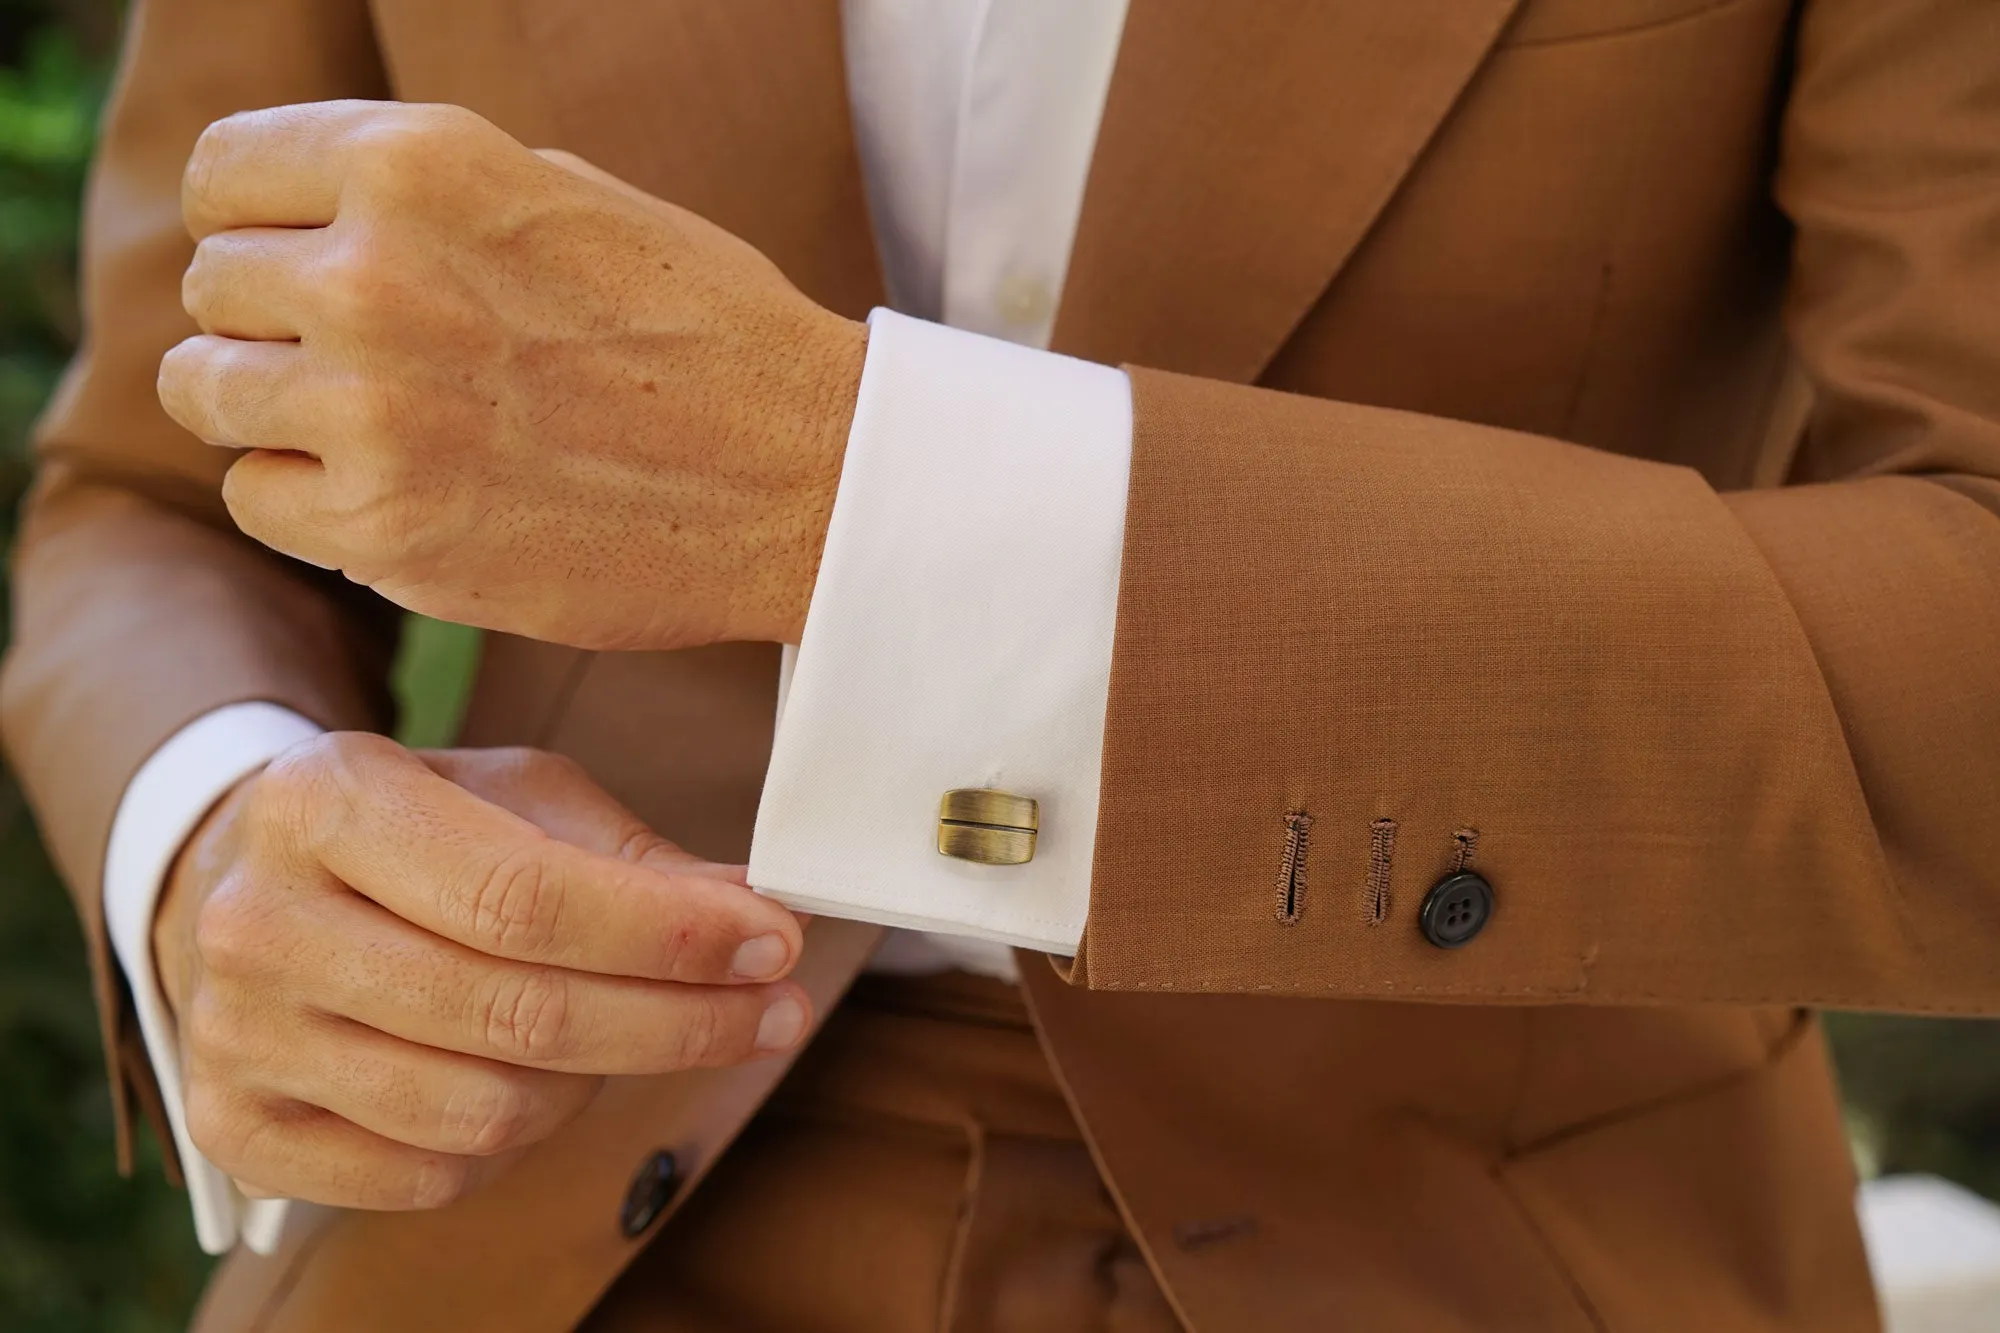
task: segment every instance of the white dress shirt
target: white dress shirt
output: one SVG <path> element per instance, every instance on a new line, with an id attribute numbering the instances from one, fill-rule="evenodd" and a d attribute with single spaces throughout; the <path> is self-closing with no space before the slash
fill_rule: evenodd
<path id="1" fill-rule="evenodd" d="M 1087 904 L 1130 448 L 1130 388 L 1123 373 L 1046 353 L 1128 0 L 844 0 L 843 23 L 854 123 L 893 312 L 876 311 L 826 550 L 800 647 L 786 650 L 776 740 L 751 852 L 751 883 L 782 901 L 815 912 L 918 929 L 892 932 L 873 966 L 905 972 L 958 967 L 1011 977 L 1010 944 L 1068 953 L 1080 937 Z M 151 962 L 150 925 L 163 879 L 188 831 L 231 784 L 315 730 L 303 717 L 264 702 L 219 708 L 169 739 L 136 774 L 115 817 L 105 866 L 106 921 L 162 1088 L 203 1248 L 218 1254 L 239 1238 L 262 1253 L 274 1248 L 288 1212 L 284 1201 L 248 1201 L 186 1138 L 176 1040 Z M 1041 801 L 1036 858 L 1015 868 L 969 865 L 936 854 L 937 800 L 948 787 L 997 786 Z"/>

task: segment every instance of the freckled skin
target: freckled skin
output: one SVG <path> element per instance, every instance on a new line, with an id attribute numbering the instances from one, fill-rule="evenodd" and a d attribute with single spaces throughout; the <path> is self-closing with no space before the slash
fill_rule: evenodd
<path id="1" fill-rule="evenodd" d="M 468 111 L 399 104 L 336 103 L 245 113 L 210 127 L 189 165 L 184 205 L 199 246 L 183 294 L 203 334 L 176 347 L 161 365 L 161 399 L 176 420 L 210 442 L 247 451 L 230 470 L 223 496 L 242 530 L 280 551 L 342 572 L 407 608 L 444 619 L 595 649 L 662 649 L 730 639 L 797 641 L 820 557 L 865 351 L 865 327 L 814 306 L 756 251 L 707 222 L 562 153 L 536 154 Z"/>
<path id="2" fill-rule="evenodd" d="M 814 306 L 744 243 L 573 158 L 532 152 L 473 114 L 448 107 L 334 103 L 245 113 L 211 126 L 189 162 L 183 204 L 197 247 L 183 299 L 202 330 L 162 361 L 160 398 L 177 421 L 211 443 L 239 450 L 223 495 L 244 533 L 432 616 L 595 649 L 660 649 L 726 639 L 797 640 L 819 560 L 864 356 L 865 328 Z M 360 1208 L 436 1207 L 479 1185 L 588 1107 L 603 1077 L 733 1064 L 796 1045 L 809 1022 L 806 995 L 783 977 L 803 949 L 799 919 L 745 886 L 742 868 L 700 862 L 650 831 L 570 762 L 532 751 L 409 752 L 376 735 L 307 741 L 244 781 L 202 820 L 168 877 L 152 931 L 156 963 L 181 1036 L 186 1119 L 197 1147 L 248 1189 Z"/>
<path id="3" fill-rule="evenodd" d="M 740 868 L 708 864 L 654 834 L 565 758 L 528 750 L 406 751 L 382 736 L 334 734 L 300 744 L 226 795 L 193 833 L 167 877 L 152 933 L 159 980 L 178 1024 L 186 1123 L 197 1147 L 247 1189 L 350 1208 L 434 1208 L 502 1174 L 524 1149 L 558 1131 L 592 1104 L 604 1077 L 739 1063 L 795 1043 L 803 1034 L 807 997 L 783 977 L 804 947 L 798 919 L 743 885 Z M 737 976 L 733 960 L 747 939 L 767 943 L 758 976 Z M 792 1006 L 774 1035 L 764 1015 Z"/>

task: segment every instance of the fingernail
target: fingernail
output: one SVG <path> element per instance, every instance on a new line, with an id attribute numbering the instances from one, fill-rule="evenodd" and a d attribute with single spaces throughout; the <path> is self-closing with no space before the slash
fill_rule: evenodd
<path id="1" fill-rule="evenodd" d="M 742 944 L 733 956 L 732 971 L 736 978 L 757 981 L 772 979 L 782 971 L 788 958 L 788 946 L 779 934 L 766 934 L 751 939 Z"/>
<path id="2" fill-rule="evenodd" d="M 805 1009 L 797 999 L 787 995 L 774 1003 L 765 1011 L 760 1021 L 756 1039 L 757 1049 L 765 1051 L 778 1051 L 788 1049 L 797 1043 L 803 1034 L 806 1023 Z"/>

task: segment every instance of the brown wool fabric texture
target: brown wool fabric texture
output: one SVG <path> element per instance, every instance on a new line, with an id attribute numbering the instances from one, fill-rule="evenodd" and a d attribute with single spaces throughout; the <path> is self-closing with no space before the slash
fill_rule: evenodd
<path id="1" fill-rule="evenodd" d="M 468 1328 L 553 1333 L 598 1317 L 686 1319 L 697 1296 L 680 1253 L 743 1253 L 827 1235 L 815 1210 L 863 1191 L 901 1256 L 899 1311 L 968 1311 L 915 1290 L 991 1291 L 1013 1241 L 938 1279 L 945 1200 L 991 1237 L 1095 1236 L 1120 1290 L 1198 1330 L 1873 1330 L 1840 1117 L 1811 1005 L 1983 1014 L 2000 1002 L 2000 188 L 2000 11 L 1986 0 L 1263 0 L 1239 6 L 1132 0 L 1056 328 L 1056 350 L 1131 367 L 1136 425 L 1090 921 L 1074 962 L 1023 959 L 1027 1018 L 1066 1119 L 977 1183 L 968 1140 L 875 1135 L 866 1180 L 845 1169 L 853 1135 L 760 1113 L 785 1064 L 613 1083 L 592 1109 L 487 1191 L 433 1214 L 343 1214 L 272 1259 L 237 1253 L 219 1271 L 198 1326 L 213 1333 Z M 213 706 L 269 698 L 334 727 L 383 726 L 389 610 L 240 538 L 217 502 L 224 457 L 173 428 L 152 393 L 160 355 L 185 333 L 177 173 L 202 126 L 237 108 L 353 95 L 461 102 L 531 145 L 566 148 L 743 236 L 821 304 L 857 319 L 882 297 L 847 112 L 837 10 L 679 1 L 593 8 L 543 0 L 140 0 L 91 187 L 85 243 L 88 340 L 41 428 L 0 708 L 9 753 L 77 899 L 90 941 L 121 1115 L 154 1102 L 96 907 L 105 838 L 124 783 L 162 739 Z M 700 854 L 742 856 L 768 751 L 776 652 L 763 645 L 604 657 L 498 637 L 483 661 L 464 740 L 568 752 L 643 817 Z M 938 1052 L 982 1047 L 983 1020 L 953 1011 L 925 1050 L 829 1045 L 802 1060 L 887 1080 L 870 1113 L 904 1123 L 988 1085 Z M 1425 893 L 1459 861 L 1463 831 L 1496 897 L 1491 924 L 1463 949 L 1432 948 L 1416 925 Z M 812 926 L 801 979 L 831 1008 L 870 954 L 877 930 L 825 919 Z M 616 1224 L 632 1171 L 665 1147 L 683 1171 L 663 1222 L 634 1242 Z M 1310 815 L 1309 890 L 1290 924 L 1272 911 L 1290 812 Z M 824 1318 L 867 1306 L 858 1267 L 819 1272 Z M 757 1317 L 719 1294 L 756 1273 L 714 1269 L 715 1329 Z M 1060 1300 L 1070 1268 L 1032 1289 Z"/>

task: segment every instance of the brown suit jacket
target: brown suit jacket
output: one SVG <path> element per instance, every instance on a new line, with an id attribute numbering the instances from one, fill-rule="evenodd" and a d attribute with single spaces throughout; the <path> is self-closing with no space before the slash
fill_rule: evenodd
<path id="1" fill-rule="evenodd" d="M 1988 0 L 1134 0 L 1093 166 L 1055 345 L 1134 369 L 1135 443 L 1089 932 L 1066 980 L 1034 959 L 1027 985 L 1047 1047 L 1131 1225 L 1192 1328 L 1866 1330 L 1875 1320 L 1850 1204 L 1851 1178 L 1812 1004 L 1989 1013 L 2000 1005 L 2000 10 Z M 51 412 L 18 570 L 17 641 L 5 675 L 5 733 L 88 925 L 120 1089 L 152 1095 L 105 948 L 96 895 L 107 825 L 128 776 L 175 728 L 223 702 L 271 698 L 339 728 L 383 726 L 384 608 L 239 538 L 217 502 L 222 456 L 179 433 L 153 401 L 157 359 L 182 334 L 177 171 L 205 122 L 249 105 L 381 95 L 468 104 L 530 143 L 568 148 L 747 237 L 820 302 L 857 317 L 880 295 L 845 102 L 836 5 L 674 0 L 599 6 L 555 0 L 154 0 L 140 5 L 93 189 L 86 251 L 90 339 Z M 208 1308 L 209 1329 L 562 1329 L 635 1252 L 615 1226 L 627 1175 L 653 1147 L 674 1146 L 696 1182 L 780 1074 L 770 1066 L 616 1083 L 586 1117 L 480 1196 L 431 1215 L 344 1215 L 277 1260 L 232 1259 Z M 465 738 L 567 750 L 666 833 L 715 856 L 743 854 L 769 739 L 774 651 L 742 644 L 672 655 L 598 656 L 501 638 L 488 651 Z M 1464 950 L 1433 949 L 1414 924 L 1425 889 L 1470 850 L 1499 895 L 1493 924 Z M 803 966 L 823 998 L 846 984 L 875 932 L 822 921 Z M 1290 811 L 1313 815 L 1304 910 L 1286 925 L 1272 902 Z"/>

